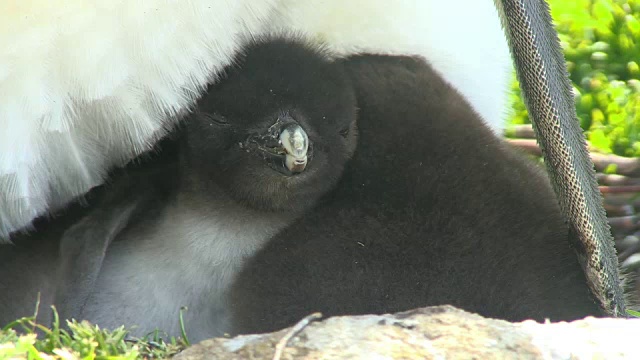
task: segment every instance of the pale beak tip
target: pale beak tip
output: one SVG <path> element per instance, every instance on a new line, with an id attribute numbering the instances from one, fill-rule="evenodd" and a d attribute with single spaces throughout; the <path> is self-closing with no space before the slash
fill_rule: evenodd
<path id="1" fill-rule="evenodd" d="M 288 170 L 294 173 L 298 173 L 304 171 L 307 165 L 307 158 L 306 154 L 305 156 L 301 158 L 297 158 L 291 155 L 287 154 L 285 160 L 285 166 L 286 166 Z"/>

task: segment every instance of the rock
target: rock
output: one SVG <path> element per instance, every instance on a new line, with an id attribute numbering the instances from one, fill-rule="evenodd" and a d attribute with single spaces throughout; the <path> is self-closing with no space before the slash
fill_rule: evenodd
<path id="1" fill-rule="evenodd" d="M 310 323 L 268 334 L 239 336 L 234 338 L 221 338 L 206 340 L 189 348 L 175 356 L 176 360 L 223 359 L 278 359 L 274 355 L 279 342 L 284 346 L 280 359 L 449 359 L 453 358 L 480 359 L 640 359 L 640 348 L 633 340 L 640 331 L 640 319 L 605 319 L 587 318 L 580 321 L 542 324 L 532 321 L 514 323 L 486 318 L 447 306 L 436 306 L 389 315 L 344 316 Z"/>

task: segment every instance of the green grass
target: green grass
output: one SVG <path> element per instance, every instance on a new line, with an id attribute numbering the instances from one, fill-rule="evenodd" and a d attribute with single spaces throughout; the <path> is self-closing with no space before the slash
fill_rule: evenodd
<path id="1" fill-rule="evenodd" d="M 183 314 L 184 308 L 180 312 L 180 323 L 182 331 L 182 337 L 177 339 L 173 337 L 166 343 L 160 336 L 160 332 L 156 331 L 140 339 L 128 337 L 128 332 L 123 326 L 113 330 L 102 329 L 85 321 L 79 322 L 73 321 L 67 322 L 68 330 L 62 329 L 57 313 L 53 307 L 54 320 L 51 328 L 37 323 L 37 311 L 33 316 L 19 319 L 9 324 L 0 330 L 0 360 L 13 358 L 34 360 L 65 359 L 125 360 L 142 358 L 151 359 L 161 359 L 170 357 L 188 346 L 189 342 L 184 329 Z"/>
<path id="2" fill-rule="evenodd" d="M 640 0 L 549 0 L 552 13 L 561 42 L 575 92 L 577 113 L 582 127 L 590 143 L 602 153 L 611 153 L 623 156 L 640 156 L 640 72 Z M 513 112 L 508 124 L 525 124 L 530 122 L 525 108 L 520 96 L 520 91 L 514 75 L 511 89 L 510 106 Z"/>

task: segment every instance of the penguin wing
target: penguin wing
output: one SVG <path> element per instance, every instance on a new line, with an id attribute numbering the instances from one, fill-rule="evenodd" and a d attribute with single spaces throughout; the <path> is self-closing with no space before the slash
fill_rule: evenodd
<path id="1" fill-rule="evenodd" d="M 147 201 L 156 197 L 152 186 L 146 188 L 143 182 L 135 184 L 128 176 L 122 176 L 117 184 L 109 188 L 104 200 L 92 209 L 89 213 L 63 233 L 60 240 L 58 264 L 54 300 L 59 314 L 61 318 L 80 318 L 85 304 L 93 290 L 99 275 L 110 244 L 143 209 Z"/>

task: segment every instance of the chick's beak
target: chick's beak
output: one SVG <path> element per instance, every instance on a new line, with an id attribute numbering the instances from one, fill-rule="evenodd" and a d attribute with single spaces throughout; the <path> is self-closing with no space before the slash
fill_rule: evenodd
<path id="1" fill-rule="evenodd" d="M 284 164 L 288 170 L 294 173 L 298 173 L 304 171 L 306 167 L 308 159 L 307 154 L 308 153 L 309 141 L 308 136 L 301 126 L 296 123 L 287 126 L 283 129 L 279 137 L 279 141 L 285 153 L 285 159 Z"/>
<path id="2" fill-rule="evenodd" d="M 303 172 L 307 166 L 310 152 L 310 141 L 308 135 L 299 123 L 289 116 L 281 117 L 263 133 L 250 136 L 241 146 L 248 151 L 253 151 L 257 154 L 261 155 L 273 169 L 286 175 L 290 175 Z"/>

